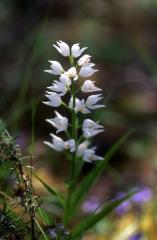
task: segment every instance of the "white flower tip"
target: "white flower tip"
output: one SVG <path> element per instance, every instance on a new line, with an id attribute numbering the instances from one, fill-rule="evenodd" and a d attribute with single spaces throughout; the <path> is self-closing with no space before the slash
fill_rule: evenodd
<path id="1" fill-rule="evenodd" d="M 52 133 L 48 134 L 52 137 L 56 136 Z"/>
<path id="2" fill-rule="evenodd" d="M 43 71 L 48 73 L 52 73 L 52 71 L 50 70 L 43 70 Z"/>
<path id="3" fill-rule="evenodd" d="M 51 123 L 51 119 L 45 119 L 46 122 Z"/>
<path id="4" fill-rule="evenodd" d="M 42 101 L 43 104 L 49 105 L 48 102 Z"/>
<path id="5" fill-rule="evenodd" d="M 43 141 L 44 144 L 48 146 L 50 146 L 50 143 L 47 141 Z"/>

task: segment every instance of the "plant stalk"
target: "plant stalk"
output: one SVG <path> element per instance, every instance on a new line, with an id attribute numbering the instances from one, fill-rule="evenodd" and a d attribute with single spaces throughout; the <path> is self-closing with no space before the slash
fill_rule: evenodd
<path id="1" fill-rule="evenodd" d="M 31 220 L 31 240 L 35 240 L 36 239 L 35 236 L 35 230 L 34 219 L 32 215 L 30 216 Z"/>

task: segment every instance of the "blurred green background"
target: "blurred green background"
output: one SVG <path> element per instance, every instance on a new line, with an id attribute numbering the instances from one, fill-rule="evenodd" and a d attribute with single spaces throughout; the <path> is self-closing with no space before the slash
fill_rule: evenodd
<path id="1" fill-rule="evenodd" d="M 124 191 L 132 186 L 148 186 L 155 195 L 157 179 L 157 125 L 156 121 L 157 113 L 157 0 L 89 0 L 85 1 L 63 0 L 29 0 L 25 1 L 15 0 L 0 0 L 0 46 L 1 58 L 0 63 L 1 67 L 0 90 L 1 94 L 0 101 L 0 116 L 6 123 L 7 128 L 17 139 L 24 154 L 28 156 L 33 137 L 35 144 L 33 150 L 35 156 L 33 164 L 42 176 L 47 177 L 47 181 L 56 184 L 62 189 L 62 180 L 66 174 L 67 164 L 63 156 L 47 149 L 43 144 L 43 140 L 48 139 L 48 134 L 52 129 L 44 120 L 53 115 L 53 109 L 47 107 L 42 104 L 45 88 L 51 84 L 53 78 L 48 74 L 44 73 L 43 69 L 48 69 L 48 60 L 58 60 L 64 64 L 64 60 L 51 45 L 57 40 L 62 40 L 70 44 L 79 43 L 83 46 L 88 46 L 88 51 L 100 71 L 94 75 L 93 80 L 97 81 L 97 86 L 102 87 L 106 107 L 101 114 L 101 122 L 105 127 L 106 131 L 95 138 L 94 142 L 99 145 L 98 152 L 102 154 L 125 132 L 132 127 L 135 131 L 125 144 L 113 158 L 108 169 L 99 183 L 93 190 L 92 194 L 97 194 L 100 198 L 107 199 L 119 191 Z M 87 164 L 84 169 L 84 174 L 92 168 Z"/>

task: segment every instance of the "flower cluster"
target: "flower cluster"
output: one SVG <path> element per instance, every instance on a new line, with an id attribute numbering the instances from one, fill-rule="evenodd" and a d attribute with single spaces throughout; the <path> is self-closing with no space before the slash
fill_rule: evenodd
<path id="1" fill-rule="evenodd" d="M 53 45 L 59 53 L 68 59 L 71 65 L 69 69 L 65 70 L 61 64 L 57 61 L 53 61 L 49 60 L 50 64 L 50 70 L 43 70 L 46 72 L 58 76 L 58 79 L 53 81 L 52 85 L 48 87 L 45 95 L 48 100 L 43 102 L 45 104 L 52 107 L 56 108 L 60 106 L 66 107 L 72 114 L 72 121 L 70 122 L 68 118 L 55 111 L 55 117 L 51 119 L 46 119 L 46 121 L 52 125 L 56 130 L 56 134 L 64 131 L 69 140 L 64 141 L 61 137 L 51 133 L 50 135 L 52 138 L 52 142 L 44 141 L 45 144 L 59 152 L 64 150 L 68 150 L 84 160 L 84 161 L 89 162 L 96 160 L 103 160 L 103 158 L 95 154 L 96 147 L 88 148 L 90 142 L 90 138 L 103 131 L 103 127 L 89 118 L 85 118 L 81 125 L 83 133 L 81 139 L 85 139 L 81 143 L 77 137 L 76 131 L 79 126 L 76 126 L 76 119 L 80 113 L 85 115 L 91 113 L 92 110 L 104 107 L 104 105 L 98 103 L 102 98 L 101 89 L 96 86 L 94 81 L 88 79 L 84 81 L 83 85 L 81 87 L 77 86 L 78 82 L 80 78 L 87 78 L 91 76 L 99 70 L 95 70 L 95 64 L 91 62 L 91 56 L 87 54 L 81 56 L 87 47 L 81 48 L 79 44 L 75 44 L 70 48 L 68 44 L 62 41 L 57 41 L 56 45 Z M 76 96 L 79 90 L 84 94 L 85 93 L 91 94 L 85 99 L 81 99 Z M 67 103 L 63 100 L 65 95 L 69 95 L 69 102 Z M 69 132 L 69 128 L 72 128 L 71 135 Z"/>

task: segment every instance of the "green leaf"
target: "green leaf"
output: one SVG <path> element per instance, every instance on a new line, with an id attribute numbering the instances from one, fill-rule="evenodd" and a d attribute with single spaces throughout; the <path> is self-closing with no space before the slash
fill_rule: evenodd
<path id="1" fill-rule="evenodd" d="M 118 206 L 124 201 L 130 198 L 135 192 L 136 191 L 129 193 L 124 197 L 123 198 L 112 201 L 106 204 L 102 210 L 98 213 L 97 214 L 93 214 L 87 217 L 78 224 L 72 231 L 72 236 L 75 240 L 76 239 L 82 235 L 96 224 L 103 218 L 109 214 Z"/>
<path id="2" fill-rule="evenodd" d="M 35 222 L 42 234 L 44 239 L 47 240 L 49 240 L 41 226 L 35 218 L 34 219 Z"/>
<path id="3" fill-rule="evenodd" d="M 105 155 L 104 157 L 104 161 L 97 162 L 96 166 L 93 169 L 82 181 L 72 193 L 70 199 L 69 209 L 67 209 L 67 211 L 65 215 L 65 224 L 67 224 L 72 216 L 75 212 L 76 209 L 80 204 L 82 200 L 88 192 L 89 190 L 98 179 L 107 167 L 109 161 L 114 154 L 125 141 L 130 135 L 131 134 L 133 130 L 130 130 L 125 134 L 114 144 L 112 146 Z"/>
<path id="4" fill-rule="evenodd" d="M 43 210 L 40 206 L 39 208 L 38 206 L 37 211 L 40 217 L 44 223 L 45 225 L 49 225 L 52 224 L 50 221 L 48 216 L 44 209 Z"/>
<path id="5" fill-rule="evenodd" d="M 51 187 L 46 183 L 38 176 L 33 172 L 32 173 L 39 181 L 45 188 L 48 192 L 57 198 L 62 207 L 66 206 L 65 205 L 65 202 L 63 196 Z"/>
<path id="6" fill-rule="evenodd" d="M 4 133 L 6 128 L 5 124 L 2 120 L 1 118 L 0 121 L 0 135 Z"/>

